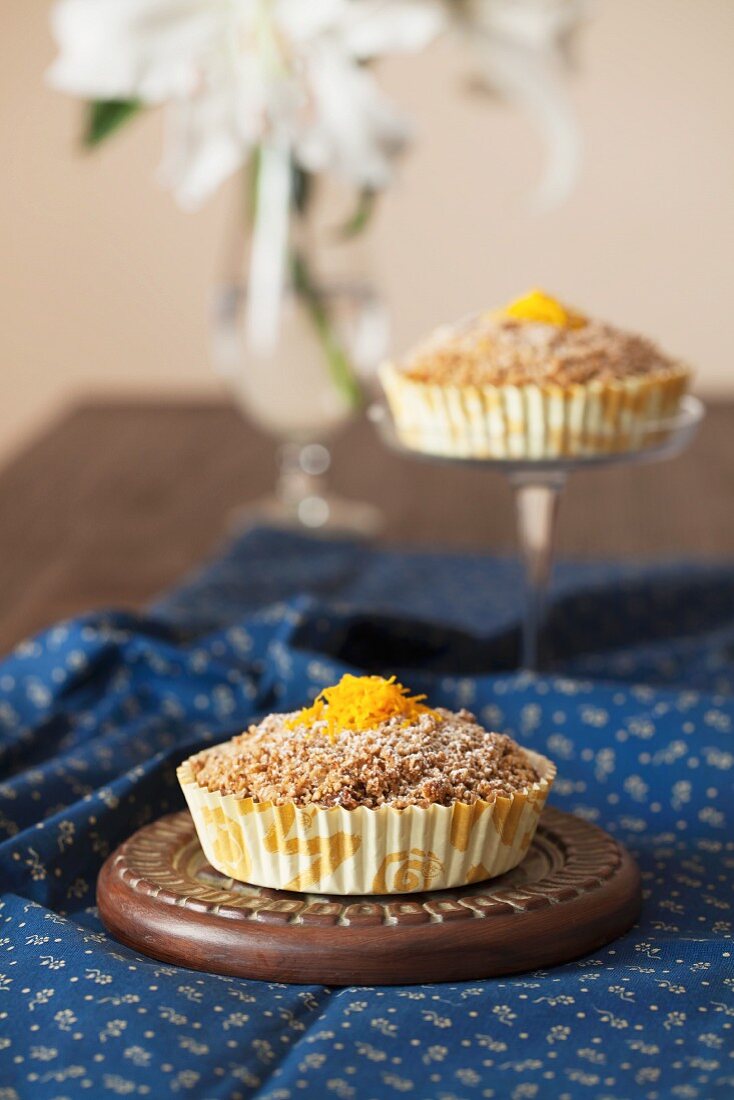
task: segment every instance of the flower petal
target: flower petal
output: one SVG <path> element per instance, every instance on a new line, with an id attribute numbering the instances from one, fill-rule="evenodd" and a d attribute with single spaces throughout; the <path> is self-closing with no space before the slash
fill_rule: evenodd
<path id="1" fill-rule="evenodd" d="M 164 154 L 159 170 L 159 178 L 162 184 L 172 189 L 180 206 L 189 209 L 197 208 L 231 175 L 243 164 L 249 152 L 249 148 L 238 125 L 237 115 L 233 108 L 231 97 L 222 91 L 214 92 L 210 89 L 207 93 L 171 104 L 167 110 Z"/>
<path id="2" fill-rule="evenodd" d="M 464 21 L 475 28 L 493 36 L 520 42 L 529 47 L 548 47 L 560 42 L 576 28 L 588 9 L 588 0 L 472 0 L 462 12 Z"/>
<path id="3" fill-rule="evenodd" d="M 347 0 L 340 23 L 339 36 L 344 48 L 356 58 L 367 59 L 391 53 L 422 51 L 446 26 L 446 16 L 444 6 L 436 0 L 351 0 Z"/>
<path id="4" fill-rule="evenodd" d="M 295 143 L 296 153 L 303 166 L 312 171 L 332 170 L 360 185 L 377 188 L 388 183 L 392 175 L 392 160 L 402 149 L 411 134 L 404 119 L 381 93 L 370 73 L 347 59 L 336 49 L 323 47 L 310 59 L 309 82 L 315 106 L 313 121 L 299 128 Z"/>
<path id="5" fill-rule="evenodd" d="M 550 209 L 566 199 L 576 183 L 581 159 L 581 142 L 578 124 L 564 80 L 564 66 L 554 50 L 525 47 L 515 42 L 488 37 L 478 46 L 487 84 L 505 100 L 525 110 L 538 127 L 546 145 L 546 160 L 543 176 L 536 193 L 536 204 L 539 209 Z"/>
<path id="6" fill-rule="evenodd" d="M 138 98 L 148 103 L 160 103 L 169 98 L 192 94 L 200 82 L 202 64 L 215 48 L 225 49 L 231 17 L 224 4 L 202 4 L 200 0 L 59 0 L 52 12 L 52 28 L 60 53 L 48 72 L 49 81 L 58 89 L 89 98 Z"/>
<path id="7" fill-rule="evenodd" d="M 287 37 L 300 41 L 307 41 L 332 30 L 339 22 L 346 4 L 354 7 L 362 0 L 304 0 L 275 0 L 274 9 L 274 20 Z"/>

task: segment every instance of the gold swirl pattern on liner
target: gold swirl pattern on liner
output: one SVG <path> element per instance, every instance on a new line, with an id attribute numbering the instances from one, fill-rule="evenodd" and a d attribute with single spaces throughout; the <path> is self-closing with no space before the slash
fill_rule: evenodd
<path id="1" fill-rule="evenodd" d="M 428 890 L 443 871 L 444 864 L 434 852 L 427 852 L 418 848 L 412 848 L 411 850 L 392 853 L 385 857 L 372 884 L 372 892 L 376 894 L 403 893 Z"/>

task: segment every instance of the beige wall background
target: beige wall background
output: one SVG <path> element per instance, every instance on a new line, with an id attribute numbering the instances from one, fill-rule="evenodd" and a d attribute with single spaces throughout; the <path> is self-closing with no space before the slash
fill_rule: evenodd
<path id="1" fill-rule="evenodd" d="M 399 349 L 441 320 L 508 298 L 537 283 L 600 315 L 650 334 L 697 365 L 700 392 L 734 392 L 731 342 L 734 224 L 734 3 L 730 0 L 600 0 L 581 40 L 573 93 L 585 138 L 585 158 L 577 189 L 562 208 L 535 214 L 531 200 L 543 153 L 530 123 L 508 108 L 466 96 L 461 56 L 446 43 L 422 57 L 387 62 L 382 70 L 385 83 L 416 118 L 420 139 L 382 205 L 373 233 L 374 262 L 394 315 L 394 343 Z M 0 39 L 0 366 L 4 383 L 0 414 L 0 458 L 81 394 L 143 392 L 198 396 L 220 391 L 208 359 L 206 314 L 209 290 L 219 267 L 229 210 L 225 193 L 196 215 L 183 214 L 153 180 L 160 147 L 160 118 L 141 119 L 94 156 L 78 153 L 79 104 L 47 89 L 42 76 L 54 52 L 47 28 L 49 4 L 4 0 L 4 33 Z"/>

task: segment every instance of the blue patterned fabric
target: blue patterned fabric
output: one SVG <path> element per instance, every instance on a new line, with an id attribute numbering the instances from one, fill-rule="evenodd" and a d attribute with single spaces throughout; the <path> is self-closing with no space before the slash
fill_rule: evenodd
<path id="1" fill-rule="evenodd" d="M 535 677 L 513 673 L 518 638 L 519 576 L 513 563 L 484 557 L 391 552 L 256 530 L 197 578 L 159 603 L 148 615 L 96 614 L 58 626 L 20 647 L 0 668 L 0 1100 L 118 1096 L 353 1100 L 483 1098 L 714 1098 L 734 1096 L 734 968 L 732 964 L 734 712 L 734 570 L 709 564 L 559 566 L 551 625 L 553 673 Z M 394 672 L 437 704 L 471 707 L 488 726 L 505 730 L 559 763 L 552 802 L 604 827 L 631 847 L 642 868 L 645 896 L 642 920 L 627 936 L 579 962 L 515 978 L 418 987 L 323 989 L 229 979 L 156 963 L 108 938 L 93 905 L 96 874 L 108 853 L 138 826 L 184 804 L 174 777 L 175 765 L 198 746 L 226 738 L 263 711 L 297 707 L 347 670 Z"/>

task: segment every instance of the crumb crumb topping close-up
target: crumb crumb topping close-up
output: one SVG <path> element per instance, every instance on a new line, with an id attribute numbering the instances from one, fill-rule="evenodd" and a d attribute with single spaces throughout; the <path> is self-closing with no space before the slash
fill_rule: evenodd
<path id="1" fill-rule="evenodd" d="M 212 791 L 281 804 L 377 808 L 385 804 L 397 809 L 412 806 L 449 805 L 456 802 L 471 803 L 513 793 L 538 781 L 539 776 L 526 754 L 509 736 L 484 729 L 469 711 L 432 710 L 406 698 L 409 719 L 399 711 L 372 725 L 330 730 L 327 716 L 312 718 L 310 710 L 286 714 L 273 714 L 228 742 L 198 754 L 191 762 L 196 782 Z M 369 711 L 362 708 L 362 722 L 369 719 Z"/>
<path id="2" fill-rule="evenodd" d="M 661 374 L 679 373 L 685 369 L 679 362 L 666 355 L 648 338 L 584 316 L 540 291 L 534 291 L 501 310 L 485 312 L 458 325 L 441 327 L 399 364 L 406 376 L 416 381 L 456 385 L 509 385 L 544 384 L 565 386 L 598 380 L 604 382 Z"/>

